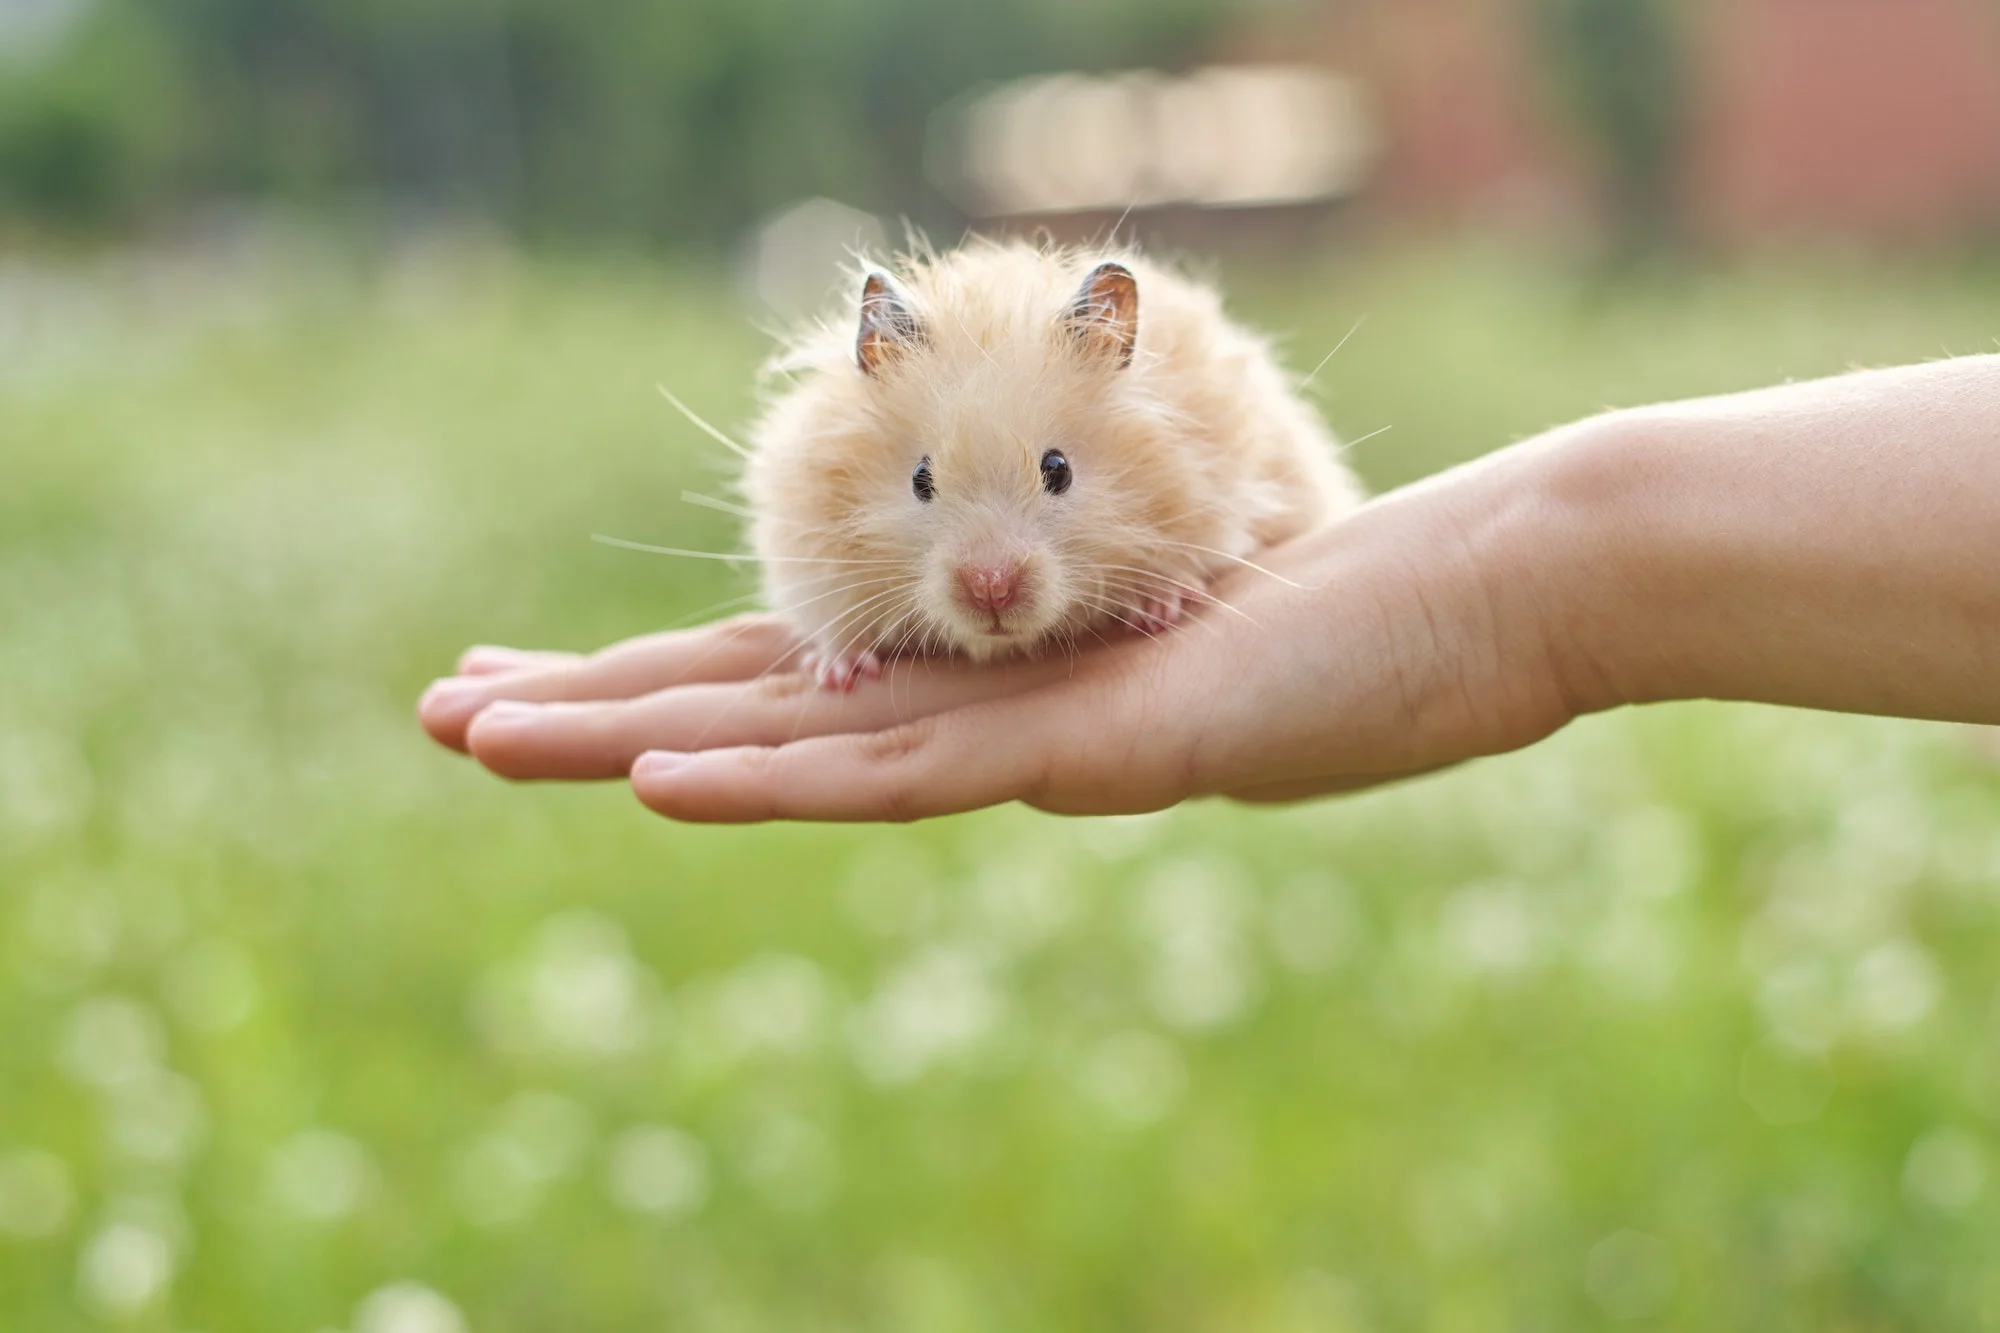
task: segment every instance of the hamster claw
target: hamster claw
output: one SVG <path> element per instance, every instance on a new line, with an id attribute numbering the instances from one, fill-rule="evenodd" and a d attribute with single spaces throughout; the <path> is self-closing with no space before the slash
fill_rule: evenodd
<path id="1" fill-rule="evenodd" d="M 832 651 L 816 650 L 807 655 L 804 665 L 822 689 L 843 693 L 853 691 L 861 681 L 878 679 L 882 672 L 882 664 L 878 655 L 871 651 Z"/>
<path id="2" fill-rule="evenodd" d="M 1163 632 L 1180 623 L 1188 598 L 1178 589 L 1173 589 L 1160 596 L 1148 598 L 1134 609 L 1135 625 L 1141 632 L 1149 635 Z"/>

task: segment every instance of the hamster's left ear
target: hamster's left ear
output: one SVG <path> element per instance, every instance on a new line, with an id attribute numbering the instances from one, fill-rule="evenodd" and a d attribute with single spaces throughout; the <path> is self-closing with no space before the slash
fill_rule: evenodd
<path id="1" fill-rule="evenodd" d="M 882 272 L 871 272 L 866 276 L 861 299 L 856 347 L 857 359 L 862 370 L 873 377 L 894 354 L 924 340 L 923 327 L 907 299 Z"/>
<path id="2" fill-rule="evenodd" d="M 1136 281 L 1129 268 L 1109 260 L 1092 268 L 1064 315 L 1064 323 L 1077 338 L 1094 352 L 1113 358 L 1119 367 L 1129 366 L 1133 358 L 1138 330 L 1138 293 Z"/>

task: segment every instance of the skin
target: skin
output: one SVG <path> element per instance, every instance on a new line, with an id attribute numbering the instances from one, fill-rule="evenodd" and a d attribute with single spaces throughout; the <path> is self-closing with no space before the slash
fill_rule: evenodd
<path id="1" fill-rule="evenodd" d="M 901 661 L 851 694 L 827 694 L 786 664 L 798 646 L 778 622 L 760 616 L 628 641 L 587 656 L 476 648 L 424 695 L 418 712 L 431 736 L 509 778 L 629 778 L 639 799 L 660 814 L 687 821 L 908 820 L 1018 800 L 1064 814 L 1145 812 L 1204 794 L 1273 802 L 1353 790 L 1530 745 L 1582 715 L 1630 704 L 1707 697 L 1978 723 L 2000 722 L 2000 358 L 1984 356 L 1610 414 L 1552 432 L 1376 500 L 1348 519 L 1266 554 L 1266 574 L 1240 569 L 1178 629 L 1065 658 L 999 665 Z"/>

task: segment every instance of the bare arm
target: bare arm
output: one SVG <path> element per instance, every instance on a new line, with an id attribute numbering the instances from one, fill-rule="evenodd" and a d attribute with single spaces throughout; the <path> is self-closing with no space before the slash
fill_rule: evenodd
<path id="1" fill-rule="evenodd" d="M 1561 618 L 1581 665 L 1597 674 L 1580 696 L 1587 707 L 1688 697 L 1722 697 L 1869 713 L 2000 722 L 2000 357 L 1984 357 L 1878 372 L 1619 414 L 1562 463 L 1555 486 L 1602 571 L 1571 588 Z"/>
<path id="2" fill-rule="evenodd" d="M 1532 743 L 1580 714 L 1637 702 L 1706 696 L 2000 723 L 2000 358 L 1977 358 L 1607 415 L 1541 437 L 1377 500 L 1351 519 L 1271 555 L 1272 578 L 1246 571 L 1220 590 L 1228 605 L 1158 642 L 1129 642 L 1081 658 L 990 669 L 912 664 L 844 699 L 795 688 L 790 674 L 757 677 L 789 648 L 781 628 L 758 620 L 638 641 L 583 659 L 487 655 L 466 664 L 480 674 L 434 687 L 419 710 L 433 735 L 512 777 L 631 776 L 643 801 L 682 819 L 909 818 L 1015 799 L 1069 812 L 1145 810 L 1207 792 L 1279 800 L 1363 786 Z M 565 701 L 509 710 L 486 707 L 501 698 Z"/>

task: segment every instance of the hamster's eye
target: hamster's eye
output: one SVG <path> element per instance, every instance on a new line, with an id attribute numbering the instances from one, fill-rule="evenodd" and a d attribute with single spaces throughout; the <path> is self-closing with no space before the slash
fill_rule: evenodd
<path id="1" fill-rule="evenodd" d="M 1073 479 L 1072 469 L 1068 461 L 1060 451 L 1051 449 L 1043 455 L 1040 464 L 1041 479 L 1045 490 L 1052 495 L 1061 495 L 1069 489 Z"/>
<path id="2" fill-rule="evenodd" d="M 935 497 L 935 488 L 930 458 L 925 456 L 914 471 L 911 482 L 913 494 L 922 502 L 929 503 Z"/>

